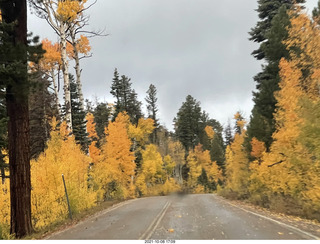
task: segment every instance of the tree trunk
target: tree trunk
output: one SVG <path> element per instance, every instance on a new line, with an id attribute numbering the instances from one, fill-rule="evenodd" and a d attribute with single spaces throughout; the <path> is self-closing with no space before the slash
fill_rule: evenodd
<path id="1" fill-rule="evenodd" d="M 54 70 L 53 68 L 51 71 L 52 81 L 54 89 L 55 96 L 55 100 L 57 112 L 59 114 L 60 111 L 59 106 L 59 99 L 58 88 L 55 75 Z"/>
<path id="2" fill-rule="evenodd" d="M 72 123 L 71 102 L 70 84 L 69 77 L 69 72 L 67 56 L 67 49 L 66 28 L 66 24 L 62 23 L 60 27 L 60 33 L 61 51 L 62 67 L 64 82 L 64 87 L 63 85 L 64 90 L 65 100 L 65 106 L 66 120 L 68 128 L 72 133 Z"/>
<path id="3" fill-rule="evenodd" d="M 23 99 L 19 100 L 10 94 L 11 89 L 9 87 L 6 92 L 8 92 L 6 101 L 7 103 L 7 111 L 9 119 L 8 124 L 9 150 L 10 183 L 11 219 L 11 226 L 10 233 L 15 234 L 17 238 L 20 238 L 31 233 L 32 232 L 31 217 L 31 187 L 30 164 L 29 126 L 29 122 L 28 99 Z"/>
<path id="4" fill-rule="evenodd" d="M 76 80 L 77 88 L 79 96 L 80 103 L 80 107 L 82 111 L 85 111 L 84 104 L 84 98 L 82 90 L 81 77 L 81 73 L 79 56 L 79 52 L 76 45 L 76 35 L 74 30 L 73 28 L 70 32 L 72 41 L 73 50 L 74 54 L 73 57 L 75 61 Z"/>
<path id="5" fill-rule="evenodd" d="M 0 3 L 3 21 L 10 24 L 16 23 L 13 32 L 8 32 L 11 38 L 12 49 L 14 60 L 7 65 L 16 65 L 17 69 L 14 73 L 10 74 L 12 81 L 6 88 L 6 100 L 7 112 L 9 119 L 8 123 L 9 153 L 10 185 L 11 217 L 11 227 L 10 232 L 19 238 L 32 233 L 31 214 L 31 189 L 30 166 L 29 122 L 28 96 L 27 53 L 27 7 L 26 0 L 2 0 Z"/>

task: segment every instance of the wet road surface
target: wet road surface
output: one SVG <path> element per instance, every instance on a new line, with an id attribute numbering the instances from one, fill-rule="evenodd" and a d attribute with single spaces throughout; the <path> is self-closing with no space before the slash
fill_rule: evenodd
<path id="1" fill-rule="evenodd" d="M 283 239 L 288 240 L 319 239 L 319 237 L 307 232 L 260 214 L 249 211 L 227 201 L 222 198 L 212 194 L 200 194 L 198 195 L 177 195 L 157 197 L 143 198 L 131 200 L 121 203 L 70 228 L 58 233 L 52 235 L 47 239 L 82 240 L 90 239 L 97 240 L 134 240 L 143 239 L 198 240 L 244 240 L 251 239 L 270 240 L 274 239 L 279 240 Z"/>

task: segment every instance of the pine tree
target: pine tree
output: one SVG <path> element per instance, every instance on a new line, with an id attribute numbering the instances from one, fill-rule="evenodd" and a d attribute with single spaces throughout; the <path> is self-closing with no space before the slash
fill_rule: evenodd
<path id="1" fill-rule="evenodd" d="M 78 91 L 78 87 L 72 75 L 71 74 L 69 78 L 70 82 L 71 101 L 72 123 L 73 133 L 75 137 L 75 140 L 81 145 L 81 149 L 85 152 L 88 152 L 88 146 L 89 142 L 88 138 L 88 134 L 86 131 L 86 124 L 85 115 L 86 117 L 85 111 L 82 110 L 82 107 Z"/>
<path id="2" fill-rule="evenodd" d="M 119 113 L 123 111 L 122 104 L 122 96 L 121 92 L 122 88 L 122 85 L 119 78 L 119 74 L 116 68 L 114 72 L 114 77 L 112 81 L 111 89 L 110 93 L 116 98 L 115 104 L 114 119 L 118 114 Z"/>
<path id="3" fill-rule="evenodd" d="M 137 94 L 134 89 L 131 88 L 132 84 L 131 79 L 124 75 L 121 76 L 120 80 L 119 75 L 117 69 L 115 69 L 114 76 L 111 87 L 111 89 L 110 93 L 116 98 L 115 105 L 115 109 L 113 115 L 113 120 L 117 117 L 120 112 L 125 112 L 129 115 L 131 123 L 137 124 L 139 120 L 139 119 L 143 117 L 143 115 L 141 111 L 141 107 L 142 103 L 137 99 Z"/>
<path id="4" fill-rule="evenodd" d="M 111 110 L 108 105 L 107 103 L 98 103 L 93 112 L 94 117 L 94 121 L 96 125 L 96 129 L 99 140 L 98 139 L 97 145 L 100 149 L 102 145 L 106 135 L 105 134 L 105 129 L 108 125 L 111 118 Z"/>
<path id="5" fill-rule="evenodd" d="M 202 115 L 201 110 L 200 103 L 194 99 L 191 95 L 188 95 L 185 101 L 180 108 L 174 121 L 175 125 L 175 132 L 177 137 L 185 148 L 186 152 L 195 147 L 199 142 L 199 135 L 201 130 L 200 121 Z"/>
<path id="6" fill-rule="evenodd" d="M 145 99 L 147 103 L 148 117 L 152 119 L 153 119 L 155 128 L 154 131 L 151 136 L 152 140 L 150 141 L 154 144 L 158 143 L 157 142 L 157 132 L 159 124 L 159 122 L 157 114 L 158 110 L 157 101 L 157 92 L 156 87 L 152 84 L 151 84 L 147 92 L 147 96 Z"/>
<path id="7" fill-rule="evenodd" d="M 272 142 L 272 134 L 275 130 L 275 121 L 273 116 L 276 106 L 276 100 L 274 96 L 274 92 L 279 90 L 279 62 L 282 57 L 288 58 L 289 54 L 288 50 L 283 42 L 288 36 L 287 28 L 290 24 L 290 19 L 287 11 L 294 7 L 294 1 L 259 0 L 258 12 L 260 20 L 254 28 L 253 27 L 249 33 L 251 35 L 250 40 L 260 43 L 260 47 L 251 54 L 258 60 L 264 60 L 268 63 L 262 66 L 263 71 L 257 74 L 254 78 L 257 84 L 256 86 L 257 91 L 253 92 L 253 100 L 255 104 L 253 109 L 250 123 L 248 127 L 248 142 L 254 137 L 266 143 L 267 148 L 269 148 Z M 304 3 L 304 0 L 298 0 L 297 3 Z"/>
<path id="8" fill-rule="evenodd" d="M 233 140 L 233 135 L 231 125 L 230 120 L 228 120 L 228 123 L 224 130 L 224 138 L 225 146 L 227 146 L 231 144 Z"/>
<path id="9" fill-rule="evenodd" d="M 30 143 L 31 157 L 32 159 L 36 158 L 45 150 L 47 142 L 50 137 L 50 131 L 51 127 L 50 124 L 53 117 L 57 117 L 59 112 L 56 107 L 55 95 L 50 93 L 48 89 L 50 84 L 49 80 L 45 79 L 46 77 L 42 78 L 40 74 L 33 78 L 37 80 L 33 81 L 37 84 L 30 89 L 29 103 L 30 133 Z"/>
<path id="10" fill-rule="evenodd" d="M 10 177 L 11 220 L 10 232 L 18 238 L 20 238 L 32 232 L 31 213 L 31 184 L 30 165 L 29 116 L 28 105 L 29 91 L 28 70 L 28 58 L 35 58 L 39 56 L 28 46 L 27 33 L 27 5 L 26 0 L 17 0 L 13 1 L 3 0 L 0 3 L 0 7 L 2 19 L 0 23 L 0 75 L 1 79 L 0 90 L 5 90 L 6 104 L 8 118 L 8 138 Z"/>

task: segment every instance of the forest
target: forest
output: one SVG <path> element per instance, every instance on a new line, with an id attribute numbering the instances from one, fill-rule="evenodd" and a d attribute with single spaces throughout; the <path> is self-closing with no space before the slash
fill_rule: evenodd
<path id="1" fill-rule="evenodd" d="M 170 131 L 159 122 L 159 109 L 156 85 L 151 84 L 146 89 L 144 101 L 139 101 L 134 82 L 119 70 L 115 68 L 111 84 L 106 90 L 115 100 L 106 102 L 96 102 L 85 99 L 82 91 L 81 60 L 90 57 L 90 37 L 82 30 L 89 24 L 86 12 L 92 3 L 86 0 L 67 0 L 63 1 L 29 0 L 30 4 L 39 18 L 45 18 L 57 35 L 58 42 L 29 35 L 23 23 L 27 21 L 26 1 L 18 0 L 14 1 L 0 0 L 0 179 L 0 239 L 21 238 L 34 232 L 68 219 L 68 208 L 62 178 L 64 174 L 72 213 L 79 213 L 109 200 L 123 200 L 148 196 L 165 195 L 178 192 L 191 194 L 204 193 L 217 193 L 227 198 L 241 200 L 284 213 L 320 221 L 320 2 L 309 17 L 303 7 L 304 0 L 297 1 L 259 0 L 257 11 L 260 19 L 249 32 L 250 40 L 261 45 L 252 54 L 257 61 L 264 61 L 260 71 L 254 78 L 256 89 L 253 93 L 254 106 L 249 120 L 239 111 L 234 111 L 234 116 L 225 127 L 201 108 L 201 103 L 190 94 L 185 99 L 173 120 L 174 130 Z M 59 97 L 57 85 L 63 83 L 64 98 Z M 142 104 L 146 105 L 147 111 L 143 111 Z M 104 35 L 97 32 L 89 35 Z"/>

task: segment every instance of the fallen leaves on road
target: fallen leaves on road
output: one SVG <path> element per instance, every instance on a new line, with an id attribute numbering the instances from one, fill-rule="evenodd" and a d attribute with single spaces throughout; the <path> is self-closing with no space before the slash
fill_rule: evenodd
<path id="1" fill-rule="evenodd" d="M 279 232 L 278 233 L 279 235 L 283 235 L 285 233 Z"/>
<path id="2" fill-rule="evenodd" d="M 169 234 L 170 233 L 173 233 L 174 231 L 174 229 L 168 229 Z"/>

